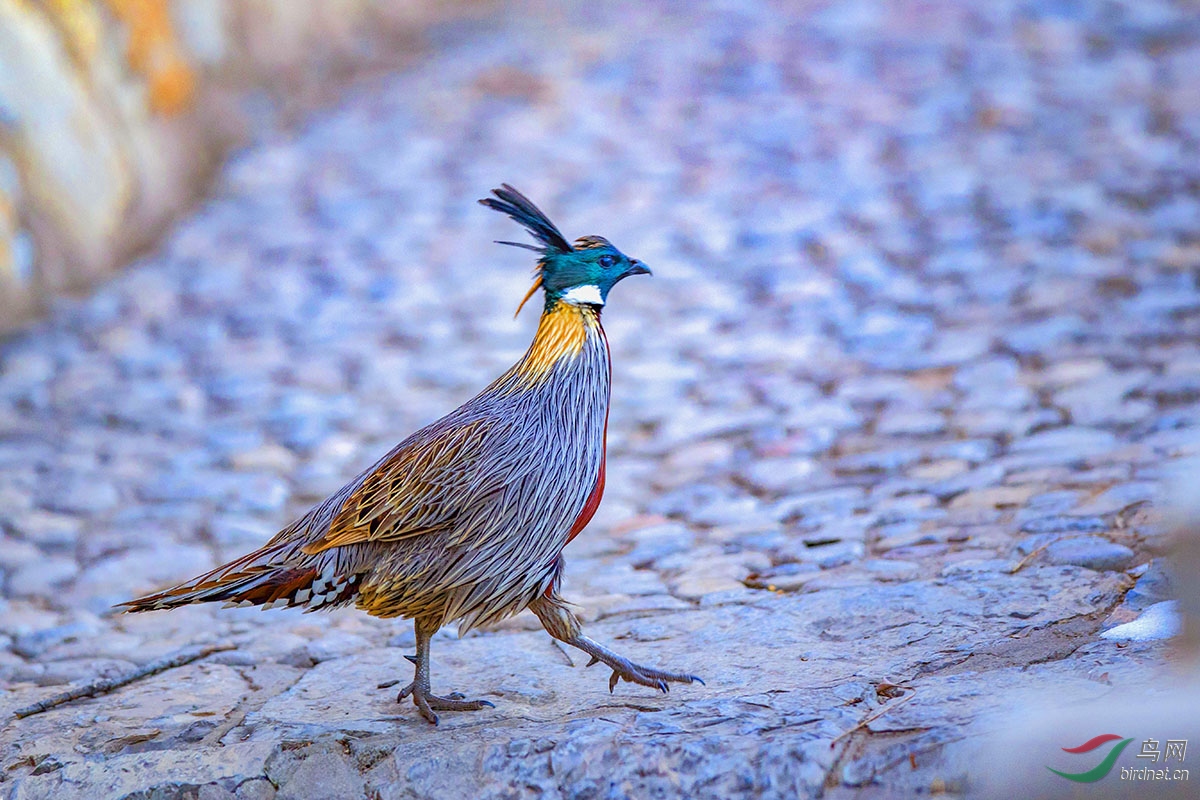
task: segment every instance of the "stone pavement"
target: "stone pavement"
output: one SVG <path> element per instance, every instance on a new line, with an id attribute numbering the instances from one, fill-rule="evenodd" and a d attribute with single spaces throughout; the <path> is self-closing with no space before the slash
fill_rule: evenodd
<path id="1" fill-rule="evenodd" d="M 603 12 L 578 8 L 442 29 L 419 68 L 360 86 L 292 135 L 271 134 L 229 163 L 218 191 L 139 265 L 0 347 L 0 798 L 674 797 L 882 797 L 922 792 L 973 793 L 971 753 L 1018 690 L 1067 703 L 1104 693 L 1153 692 L 1169 654 L 1161 642 L 1112 642 L 1098 633 L 1169 597 L 1162 504 L 1174 462 L 1199 450 L 1192 427 L 1200 415 L 1200 91 L 1200 22 L 1170 3 L 882 2 L 631 5 Z M 516 236 L 512 224 L 473 202 L 504 180 L 530 194 L 570 236 L 599 232 L 656 270 L 615 290 L 605 317 L 615 362 L 607 495 L 595 522 L 568 549 L 567 595 L 582 605 L 589 633 L 640 660 L 700 673 L 709 683 L 658 695 L 572 664 L 527 615 L 461 640 L 446 630 L 434 641 L 434 688 L 490 698 L 497 707 L 428 724 L 379 683 L 410 676 L 411 626 L 347 610 L 325 615 L 205 607 L 117 618 L 109 605 L 209 568 L 254 547 L 411 431 L 459 404 L 520 356 L 535 316 L 510 317 L 529 280 L 529 255 L 490 242 Z M 238 648 L 18 722 L 9 712 L 75 685 L 202 643 L 236 643 Z"/>

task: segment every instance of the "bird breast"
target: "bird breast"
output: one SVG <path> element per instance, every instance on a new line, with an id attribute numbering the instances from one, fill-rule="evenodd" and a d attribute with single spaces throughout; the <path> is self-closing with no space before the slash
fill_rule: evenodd
<path id="1" fill-rule="evenodd" d="M 457 463 L 438 490 L 438 516 L 446 522 L 415 536 L 390 537 L 356 553 L 370 568 L 359 603 L 377 616 L 435 616 L 447 621 L 459 618 L 461 631 L 517 612 L 544 591 L 557 573 L 559 555 L 593 499 L 602 473 L 611 376 L 607 343 L 595 313 L 571 307 L 558 315 L 544 314 L 537 336 L 522 360 L 469 403 L 429 428 L 431 437 L 471 425 L 476 437 L 469 464 Z"/>

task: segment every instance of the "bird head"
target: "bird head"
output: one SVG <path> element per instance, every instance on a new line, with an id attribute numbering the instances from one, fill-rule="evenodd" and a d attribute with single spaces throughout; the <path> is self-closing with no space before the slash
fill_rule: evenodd
<path id="1" fill-rule="evenodd" d="M 621 280 L 632 275 L 650 274 L 650 270 L 639 261 L 624 254 L 601 236 L 583 236 L 570 245 L 554 224 L 527 198 L 508 184 L 492 192 L 496 196 L 479 200 L 481 204 L 505 214 L 523 226 L 541 244 L 537 245 L 503 241 L 498 243 L 525 248 L 539 253 L 535 282 L 517 309 L 517 313 L 540 286 L 545 292 L 548 305 L 562 301 L 578 305 L 603 306 L 612 287 Z"/>

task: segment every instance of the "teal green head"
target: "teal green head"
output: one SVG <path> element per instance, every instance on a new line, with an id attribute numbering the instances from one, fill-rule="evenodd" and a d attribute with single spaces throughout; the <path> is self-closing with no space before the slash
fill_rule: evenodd
<path id="1" fill-rule="evenodd" d="M 508 184 L 504 184 L 492 193 L 496 196 L 479 200 L 481 204 L 505 214 L 523 226 L 540 243 L 536 245 L 505 241 L 500 243 L 525 248 L 539 253 L 535 283 L 520 306 L 540 287 L 545 291 L 547 308 L 563 300 L 579 305 L 603 306 L 612 287 L 621 280 L 632 275 L 650 274 L 650 270 L 638 260 L 625 255 L 601 236 L 583 236 L 570 245 L 552 222 L 527 198 Z"/>

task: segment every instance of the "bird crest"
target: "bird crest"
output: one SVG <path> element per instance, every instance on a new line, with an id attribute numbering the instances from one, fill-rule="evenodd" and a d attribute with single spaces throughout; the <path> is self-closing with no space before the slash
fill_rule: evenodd
<path id="1" fill-rule="evenodd" d="M 527 249 L 542 254 L 535 268 L 535 281 L 518 306 L 513 318 L 517 317 L 525 304 L 542 285 L 547 255 L 573 252 L 573 248 L 558 229 L 534 203 L 506 182 L 498 189 L 493 190 L 494 197 L 479 199 L 480 204 L 505 214 L 522 226 L 537 240 L 541 242 L 541 246 L 524 243 L 500 240 L 496 243 Z"/>
<path id="2" fill-rule="evenodd" d="M 533 284 L 517 308 L 518 315 L 525 304 L 539 288 L 546 290 L 548 308 L 562 299 L 568 302 L 603 306 L 609 289 L 617 282 L 630 275 L 650 273 L 648 269 L 636 259 L 628 258 L 603 237 L 591 235 L 580 237 L 570 244 L 560 231 L 535 204 L 509 184 L 502 184 L 501 188 L 493 190 L 493 196 L 479 200 L 482 205 L 505 214 L 526 229 L 538 244 L 502 241 L 498 243 L 530 250 L 539 254 Z"/>

